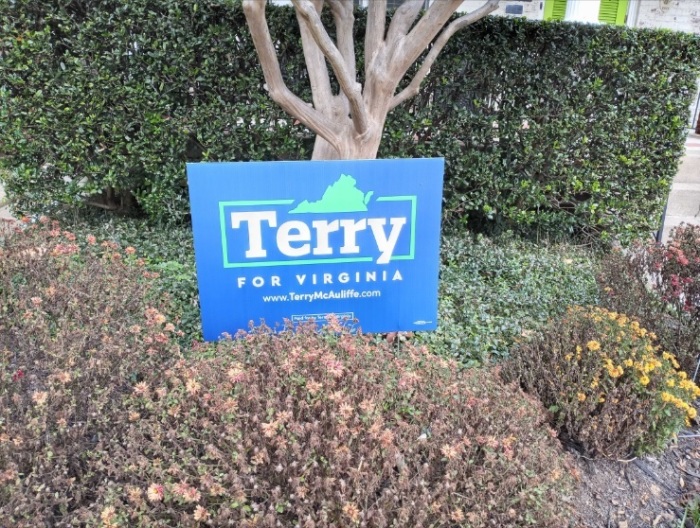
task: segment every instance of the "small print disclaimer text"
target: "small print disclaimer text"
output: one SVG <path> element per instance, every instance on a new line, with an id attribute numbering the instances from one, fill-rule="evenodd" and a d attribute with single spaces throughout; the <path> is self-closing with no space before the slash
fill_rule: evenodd
<path id="1" fill-rule="evenodd" d="M 341 322 L 348 321 L 352 321 L 354 318 L 354 312 L 346 312 L 342 313 L 330 313 L 310 314 L 292 315 L 291 318 L 292 322 L 296 322 L 300 323 L 313 321 L 318 322 L 325 321 L 332 316 L 336 318 Z"/>

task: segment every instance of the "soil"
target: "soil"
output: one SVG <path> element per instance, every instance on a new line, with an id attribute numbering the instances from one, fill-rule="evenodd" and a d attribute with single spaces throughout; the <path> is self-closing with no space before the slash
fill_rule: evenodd
<path id="1" fill-rule="evenodd" d="M 700 497 L 700 427 L 696 426 L 679 433 L 678 439 L 659 455 L 624 460 L 590 460 L 572 451 L 578 471 L 578 488 L 570 500 L 576 512 L 570 526 L 577 528 L 699 528 L 689 519 L 682 525 L 686 504 L 693 499 Z"/>

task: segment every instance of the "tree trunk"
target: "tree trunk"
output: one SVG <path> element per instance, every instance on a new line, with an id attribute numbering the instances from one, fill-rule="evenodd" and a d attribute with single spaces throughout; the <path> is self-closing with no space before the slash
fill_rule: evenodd
<path id="1" fill-rule="evenodd" d="M 320 135 L 316 137 L 312 158 L 312 160 L 366 159 L 376 159 L 382 136 L 383 123 L 382 126 L 372 126 L 366 134 L 361 137 L 356 135 L 353 131 L 349 131 L 346 135 L 342 136 L 341 150 L 340 152 Z"/>
<path id="2" fill-rule="evenodd" d="M 376 82 L 373 87 L 372 93 L 380 93 L 379 103 L 372 105 L 371 111 L 367 113 L 367 124 L 365 132 L 361 135 L 357 132 L 355 124 L 349 113 L 349 105 L 347 99 L 341 94 L 335 96 L 332 106 L 326 108 L 324 114 L 332 122 L 336 124 L 338 132 L 337 148 L 320 135 L 317 135 L 311 160 L 367 159 L 375 159 L 381 142 L 385 122 L 390 110 L 387 104 L 382 102 L 388 101 L 394 88 L 393 84 Z M 368 93 L 366 97 L 372 97 Z"/>
<path id="3" fill-rule="evenodd" d="M 353 32 L 353 0 L 292 0 L 301 32 L 303 49 L 312 90 L 312 106 L 291 92 L 284 82 L 274 42 L 270 34 L 265 15 L 266 0 L 243 0 L 243 8 L 260 61 L 271 98 L 291 115 L 317 134 L 312 160 L 362 159 L 376 159 L 386 118 L 391 110 L 417 94 L 420 86 L 443 47 L 455 32 L 494 11 L 500 0 L 484 0 L 485 4 L 470 13 L 449 21 L 464 0 L 435 0 L 421 16 L 425 0 L 405 0 L 395 11 L 387 28 L 387 0 L 371 0 L 368 7 L 365 41 L 365 87 L 358 83 Z M 336 28 L 336 39 L 331 38 L 323 24 L 321 15 L 325 4 L 330 5 Z M 396 94 L 397 87 L 412 65 L 425 52 L 421 65 L 409 84 Z M 334 94 L 331 89 L 329 70 L 333 71 L 340 93 Z"/>

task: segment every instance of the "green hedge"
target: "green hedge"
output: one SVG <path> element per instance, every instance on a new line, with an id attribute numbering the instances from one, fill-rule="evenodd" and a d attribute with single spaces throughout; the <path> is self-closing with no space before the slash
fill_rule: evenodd
<path id="1" fill-rule="evenodd" d="M 590 234 L 623 237 L 646 235 L 658 228 L 663 207 L 684 146 L 688 114 L 700 62 L 700 39 L 689 34 L 569 23 L 540 23 L 492 17 L 474 25 L 451 41 L 428 78 L 423 93 L 393 117 L 392 129 L 407 130 L 421 139 L 416 144 L 406 140 L 407 134 L 389 134 L 381 155 L 396 152 L 409 156 L 444 154 L 447 163 L 446 204 L 450 216 L 467 218 L 478 227 L 498 228 L 504 224 L 533 232 Z M 422 114 L 418 120 L 411 120 L 411 112 Z"/>
<path id="2" fill-rule="evenodd" d="M 447 164 L 445 203 L 446 219 L 484 231 L 507 227 L 529 232 L 582 233 L 627 236 L 654 230 L 682 149 L 687 115 L 700 57 L 699 38 L 689 35 L 660 31 L 488 18 L 454 37 L 427 78 L 423 93 L 390 115 L 380 157 L 446 156 Z M 19 0 L 0 2 L 0 163 L 12 170 L 3 180 L 18 209 L 27 212 L 88 202 L 107 208 L 139 208 L 153 218 L 183 218 L 188 212 L 184 167 L 185 161 L 307 159 L 314 136 L 279 110 L 265 93 L 263 79 L 239 3 L 234 0 L 70 0 L 63 2 Z M 270 8 L 269 25 L 279 44 L 280 61 L 291 89 L 309 99 L 309 88 L 293 13 L 287 8 Z M 363 14 L 358 12 L 357 33 L 364 31 Z"/>
<path id="3" fill-rule="evenodd" d="M 0 72 L 0 158 L 17 173 L 6 181 L 8 194 L 18 200 L 19 209 L 30 210 L 54 204 L 72 204 L 86 196 L 110 208 L 130 207 L 132 193 L 146 214 L 157 217 L 181 217 L 188 212 L 184 163 L 188 160 L 306 159 L 311 136 L 299 127 L 273 125 L 286 116 L 265 94 L 261 74 L 241 9 L 226 8 L 222 2 L 203 2 L 159 0 L 63 2 L 21 0 L 12 4 L 0 1 L 0 20 L 4 20 Z M 301 76 L 300 65 L 294 57 L 296 41 L 282 42 L 282 61 L 297 78 Z M 290 24 L 288 13 L 278 12 L 273 28 L 280 33 Z"/>

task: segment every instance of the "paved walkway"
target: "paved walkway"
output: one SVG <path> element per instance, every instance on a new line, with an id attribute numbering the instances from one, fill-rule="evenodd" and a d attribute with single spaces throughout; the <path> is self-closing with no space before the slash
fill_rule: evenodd
<path id="1" fill-rule="evenodd" d="M 667 241 L 672 228 L 682 223 L 700 225 L 700 135 L 690 133 L 686 143 L 686 152 L 681 161 L 678 172 L 673 181 L 667 207 L 663 226 L 662 241 Z"/>

